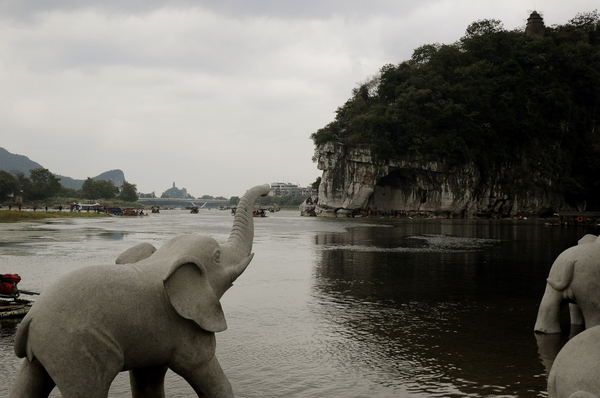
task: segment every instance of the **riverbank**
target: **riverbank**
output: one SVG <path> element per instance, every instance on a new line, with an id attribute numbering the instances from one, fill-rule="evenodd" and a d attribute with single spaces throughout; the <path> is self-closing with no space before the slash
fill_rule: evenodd
<path id="1" fill-rule="evenodd" d="M 87 218 L 108 217 L 109 215 L 104 213 L 88 212 L 53 211 L 52 212 L 38 211 L 0 210 L 0 223 L 7 223 L 25 221 L 33 221 L 50 218 Z"/>

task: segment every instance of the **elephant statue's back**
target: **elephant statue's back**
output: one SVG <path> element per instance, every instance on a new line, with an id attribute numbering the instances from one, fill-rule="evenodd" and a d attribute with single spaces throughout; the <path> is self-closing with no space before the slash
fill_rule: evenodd
<path id="1" fill-rule="evenodd" d="M 138 264 L 132 265 L 104 265 L 87 267 L 71 272 L 45 289 L 22 322 L 23 327 L 28 327 L 30 332 L 23 336 L 20 332 L 15 341 L 15 350 L 19 356 L 29 353 L 43 361 L 46 356 L 54 357 L 55 345 L 71 347 L 74 355 L 79 355 L 92 347 L 113 353 L 121 358 L 123 370 L 136 366 L 137 362 L 151 364 L 153 356 L 159 357 L 165 355 L 164 350 L 172 350 L 164 336 L 171 333 L 173 320 L 183 321 L 176 314 L 167 299 L 160 279 L 152 278 L 147 271 L 142 272 Z M 40 331 L 56 336 L 51 344 L 46 341 L 38 341 L 34 337 L 44 335 Z M 210 336 L 189 320 L 187 325 L 197 334 Z M 157 344 L 148 344 L 145 350 L 136 349 L 138 339 Z M 73 340 L 83 342 L 80 346 L 72 344 Z M 152 325 L 148 326 L 148 319 L 152 319 Z M 128 352 L 127 358 L 123 356 L 122 352 Z M 121 326 L 127 323 L 127 329 Z M 160 340 L 155 336 L 162 336 Z"/>

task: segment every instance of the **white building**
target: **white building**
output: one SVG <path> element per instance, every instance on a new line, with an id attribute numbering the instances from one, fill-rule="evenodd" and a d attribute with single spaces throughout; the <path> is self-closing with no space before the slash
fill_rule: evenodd
<path id="1" fill-rule="evenodd" d="M 317 192 L 310 187 L 303 188 L 295 184 L 278 182 L 272 182 L 269 194 L 271 196 L 281 196 L 312 195 L 316 195 Z"/>

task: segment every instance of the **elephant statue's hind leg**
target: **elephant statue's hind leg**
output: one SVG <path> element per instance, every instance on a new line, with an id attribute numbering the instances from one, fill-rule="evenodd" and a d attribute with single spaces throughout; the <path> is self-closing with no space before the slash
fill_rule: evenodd
<path id="1" fill-rule="evenodd" d="M 55 384 L 41 364 L 36 359 L 31 363 L 28 359 L 24 359 L 23 363 L 11 390 L 10 394 L 10 398 L 38 397 L 47 397 L 54 388 Z"/>
<path id="2" fill-rule="evenodd" d="M 85 348 L 80 350 L 70 349 L 59 352 L 55 349 L 53 352 L 56 356 L 63 355 L 67 358 L 77 362 L 71 366 L 67 363 L 55 359 L 52 369 L 48 367 L 47 371 L 54 381 L 61 393 L 63 398 L 107 398 L 111 383 L 121 370 L 123 366 L 122 361 L 114 360 L 109 356 L 108 358 L 94 358 L 90 356 L 88 351 Z"/>
<path id="3" fill-rule="evenodd" d="M 569 303 L 569 309 L 571 324 L 574 325 L 583 326 L 585 323 L 584 318 L 582 312 L 580 308 L 577 304 L 571 303 Z"/>
<path id="4" fill-rule="evenodd" d="M 165 398 L 164 385 L 164 378 L 167 370 L 167 366 L 154 366 L 156 367 L 141 368 L 129 370 L 132 393 L 132 398 Z"/>

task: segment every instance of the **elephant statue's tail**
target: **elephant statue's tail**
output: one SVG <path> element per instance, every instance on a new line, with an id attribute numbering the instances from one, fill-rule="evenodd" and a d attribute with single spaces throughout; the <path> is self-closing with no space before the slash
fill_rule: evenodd
<path id="1" fill-rule="evenodd" d="M 28 342 L 28 338 L 29 326 L 32 318 L 27 314 L 18 327 L 14 342 L 14 352 L 18 358 L 28 357 L 29 361 L 33 361 L 33 355 L 29 348 Z"/>

